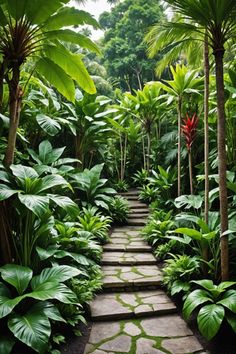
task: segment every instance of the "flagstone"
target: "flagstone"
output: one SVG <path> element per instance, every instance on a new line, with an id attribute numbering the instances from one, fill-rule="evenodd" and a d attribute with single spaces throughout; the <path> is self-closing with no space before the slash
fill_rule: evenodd
<path id="1" fill-rule="evenodd" d="M 141 334 L 141 331 L 139 327 L 138 327 L 134 324 L 130 322 L 131 323 L 126 323 L 124 327 L 124 332 L 125 332 L 131 336 L 137 336 Z"/>
<path id="2" fill-rule="evenodd" d="M 136 343 L 136 350 L 135 354 L 164 354 L 164 352 L 157 349 L 153 347 L 156 344 L 154 340 L 149 339 L 145 338 L 139 338 Z"/>
<path id="3" fill-rule="evenodd" d="M 109 322 L 108 324 L 105 322 L 99 323 L 94 323 L 91 330 L 89 341 L 89 343 L 94 344 L 99 343 L 102 341 L 106 339 L 108 339 L 117 335 L 120 333 L 120 323 L 118 322 L 112 321 L 114 322 Z"/>
<path id="4" fill-rule="evenodd" d="M 117 337 L 116 338 L 102 344 L 99 348 L 106 350 L 109 350 L 117 352 L 125 353 L 129 353 L 131 345 L 131 337 L 126 335 L 121 335 Z"/>
<path id="5" fill-rule="evenodd" d="M 190 353 L 190 354 L 198 352 L 203 349 L 202 346 L 198 340 L 193 336 L 189 336 L 187 337 L 175 338 L 171 339 L 167 339 L 162 341 L 162 347 L 174 354 L 185 354 Z"/>
<path id="6" fill-rule="evenodd" d="M 176 315 L 165 315 L 167 316 L 163 316 L 152 318 L 148 318 L 141 321 L 141 325 L 146 334 L 150 336 L 166 337 L 177 336 L 183 336 L 192 335 L 192 331 L 188 328 L 186 323 L 185 322 L 180 316 Z"/>

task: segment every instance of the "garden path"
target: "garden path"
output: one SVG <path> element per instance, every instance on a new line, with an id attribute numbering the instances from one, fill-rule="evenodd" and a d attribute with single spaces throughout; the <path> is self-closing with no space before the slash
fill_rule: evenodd
<path id="1" fill-rule="evenodd" d="M 102 268 L 104 276 L 103 283 L 103 293 L 98 295 L 90 305 L 91 316 L 93 323 L 90 337 L 85 349 L 85 354 L 112 354 L 123 353 L 134 354 L 160 354 L 165 353 L 182 354 L 205 353 L 202 346 L 184 321 L 177 313 L 176 306 L 161 288 L 162 274 L 155 258 L 152 253 L 152 249 L 139 235 L 148 215 L 148 207 L 138 200 L 138 194 L 135 190 L 122 194 L 128 199 L 131 209 L 127 226 L 114 228 L 110 241 L 104 248 L 102 263 Z"/>

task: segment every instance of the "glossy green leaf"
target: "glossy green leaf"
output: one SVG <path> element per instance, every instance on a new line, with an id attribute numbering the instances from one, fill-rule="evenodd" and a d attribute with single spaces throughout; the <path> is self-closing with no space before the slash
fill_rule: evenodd
<path id="1" fill-rule="evenodd" d="M 69 304 L 77 302 L 77 298 L 74 292 L 72 291 L 65 285 L 56 281 L 50 281 L 52 282 L 47 282 L 40 284 L 35 287 L 34 291 L 30 293 L 25 295 L 26 297 L 33 298 L 37 300 L 45 300 L 56 299 L 61 302 Z"/>
<path id="2" fill-rule="evenodd" d="M 36 117 L 36 119 L 39 125 L 48 135 L 53 136 L 54 136 L 59 133 L 61 129 L 61 125 L 54 119 L 44 114 L 38 114 Z"/>
<path id="3" fill-rule="evenodd" d="M 9 336 L 0 336 L 0 353 L 5 354 L 11 354 L 13 346 L 14 346 L 15 342 L 16 342 L 14 338 Z"/>
<path id="4" fill-rule="evenodd" d="M 226 319 L 229 324 L 232 328 L 235 333 L 236 333 L 236 315 L 231 313 L 227 314 L 226 315 Z"/>
<path id="5" fill-rule="evenodd" d="M 46 315 L 39 310 L 33 308 L 23 315 L 15 314 L 10 317 L 8 321 L 8 326 L 11 331 L 17 339 L 24 343 L 28 346 L 32 348 L 39 353 L 44 353 L 51 333 L 51 328 L 50 323 Z"/>
<path id="6" fill-rule="evenodd" d="M 231 311 L 235 313 L 236 315 L 236 290 L 227 290 L 223 295 L 222 300 L 218 301 L 217 304 L 220 304 L 227 308 Z"/>
<path id="7" fill-rule="evenodd" d="M 80 274 L 81 274 L 81 271 L 76 268 L 65 265 L 61 265 L 63 266 L 56 266 L 49 268 L 44 268 L 42 272 L 38 276 L 34 276 L 31 282 L 32 289 L 35 290 L 37 287 L 45 282 L 63 282 L 67 280 Z"/>
<path id="8" fill-rule="evenodd" d="M 54 257 L 60 259 L 66 257 L 72 258 L 74 260 L 79 264 L 82 265 L 87 266 L 91 264 L 93 262 L 84 256 L 83 255 L 71 252 L 66 252 L 68 251 L 59 250 L 61 251 L 57 251 L 54 255 Z"/>
<path id="9" fill-rule="evenodd" d="M 183 310 L 183 314 L 186 319 L 189 319 L 190 316 L 195 309 L 200 305 L 207 302 L 213 302 L 213 301 L 209 296 L 209 294 L 204 290 L 198 289 L 196 290 L 195 290 L 188 295 L 184 303 Z"/>
<path id="10" fill-rule="evenodd" d="M 0 201 L 1 201 L 5 200 L 9 198 L 15 194 L 16 194 L 20 191 L 19 190 L 15 190 L 10 187 L 9 186 L 4 184 L 0 184 Z"/>
<path id="11" fill-rule="evenodd" d="M 62 45 L 58 41 L 56 46 L 49 46 L 45 47 L 44 51 L 47 57 L 57 65 L 62 68 L 65 73 L 67 74 L 79 84 L 82 89 L 91 94 L 96 93 L 96 89 L 94 83 L 89 74 L 81 58 L 81 54 L 73 54 Z"/>
<path id="12" fill-rule="evenodd" d="M 48 301 L 39 301 L 41 302 L 37 302 L 34 306 L 34 310 L 40 311 L 45 314 L 48 318 L 53 320 L 55 321 L 66 322 L 61 315 L 58 309 L 55 305 Z"/>
<path id="13" fill-rule="evenodd" d="M 11 313 L 14 308 L 26 297 L 24 296 L 19 296 L 13 299 L 10 298 L 5 296 L 0 295 L 0 318 L 2 318 L 6 316 Z"/>
<path id="14" fill-rule="evenodd" d="M 67 213 L 71 215 L 78 216 L 79 214 L 79 208 L 77 204 L 73 202 L 70 198 L 65 196 L 55 195 L 50 194 L 49 197 L 52 201 L 54 203 L 63 209 L 67 211 Z"/>
<path id="15" fill-rule="evenodd" d="M 14 286 L 17 291 L 19 295 L 22 295 L 27 288 L 33 274 L 32 270 L 30 268 L 19 265 L 13 264 L 9 264 L 2 266 L 0 269 L 1 276 L 4 280 L 6 282 Z"/>
<path id="16" fill-rule="evenodd" d="M 25 7 L 24 12 L 26 12 L 28 18 L 32 23 L 36 24 L 40 24 L 51 18 L 51 16 L 55 13 L 61 8 L 62 8 L 63 4 L 67 4 L 70 0 L 55 0 L 48 2 L 50 1 L 44 0 L 28 0 L 26 8 Z M 15 0 L 18 2 L 20 1 Z"/>
<path id="17" fill-rule="evenodd" d="M 42 182 L 41 186 L 38 190 L 38 193 L 49 190 L 54 187 L 61 186 L 67 186 L 69 185 L 67 181 L 61 176 L 60 175 L 52 174 L 54 175 L 49 175 L 42 178 Z"/>
<path id="18" fill-rule="evenodd" d="M 101 54 L 99 47 L 89 38 L 77 32 L 67 29 L 60 29 L 62 30 L 57 30 L 48 32 L 47 37 L 53 39 L 55 39 L 75 44 L 79 45 L 80 47 L 88 49 L 90 51 L 94 52 L 99 55 Z"/>
<path id="19" fill-rule="evenodd" d="M 50 83 L 67 99 L 72 102 L 74 102 L 75 98 L 75 89 L 73 81 L 65 72 L 61 67 L 56 64 L 51 60 L 49 58 L 43 57 L 37 62 L 36 68 L 39 73 Z"/>
<path id="20" fill-rule="evenodd" d="M 200 240 L 202 239 L 202 235 L 201 232 L 198 231 L 194 229 L 186 228 L 177 228 L 179 229 L 175 229 L 176 234 L 177 233 L 180 233 L 188 236 L 196 240 Z"/>
<path id="21" fill-rule="evenodd" d="M 21 179 L 27 179 L 25 178 L 34 179 L 38 177 L 38 176 L 37 172 L 31 167 L 25 166 L 18 164 L 20 165 L 11 165 L 10 169 L 11 169 L 14 176 L 17 177 Z"/>
<path id="22" fill-rule="evenodd" d="M 210 340 L 216 335 L 220 328 L 220 327 L 225 315 L 225 312 L 223 306 L 218 305 L 214 304 L 210 304 L 205 306 L 201 308 L 197 317 L 198 327 L 202 335 L 209 340 Z"/>
<path id="23" fill-rule="evenodd" d="M 47 30 L 52 30 L 59 29 L 63 27 L 78 25 L 90 25 L 94 27 L 94 28 L 98 28 L 100 27 L 98 23 L 92 15 L 85 11 L 76 9 L 72 7 L 65 7 L 63 10 L 52 16 L 51 17 L 46 26 Z"/>
<path id="24" fill-rule="evenodd" d="M 25 194 L 26 195 L 20 194 L 19 195 L 19 199 L 21 203 L 25 205 L 27 209 L 31 210 L 34 214 L 40 218 L 48 211 L 49 202 L 49 198 L 46 196 L 33 195 L 29 195 Z"/>

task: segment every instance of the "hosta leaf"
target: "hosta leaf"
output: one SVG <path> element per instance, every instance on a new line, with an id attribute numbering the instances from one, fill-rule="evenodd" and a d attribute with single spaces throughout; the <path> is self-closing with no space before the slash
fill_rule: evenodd
<path id="1" fill-rule="evenodd" d="M 80 274 L 81 274 L 81 271 L 76 268 L 65 265 L 61 266 L 56 266 L 49 268 L 44 268 L 40 275 L 36 276 L 34 276 L 31 282 L 32 290 L 36 289 L 39 285 L 44 283 L 45 282 L 63 282 L 67 280 Z"/>
<path id="2" fill-rule="evenodd" d="M 1 201 L 5 200 L 9 198 L 15 194 L 16 194 L 20 191 L 19 190 L 15 190 L 8 186 L 4 184 L 0 184 L 0 201 Z"/>
<path id="3" fill-rule="evenodd" d="M 217 304 L 220 304 L 227 308 L 231 311 L 235 313 L 236 313 L 236 290 L 229 290 L 224 293 L 222 300 L 218 301 Z"/>
<path id="4" fill-rule="evenodd" d="M 210 340 L 216 335 L 220 328 L 222 322 L 224 318 L 225 312 L 223 306 L 218 305 L 214 304 L 210 304 L 205 306 L 200 310 L 197 318 L 198 326 L 199 329 L 202 335 L 209 340 Z"/>
<path id="5" fill-rule="evenodd" d="M 28 346 L 32 348 L 39 353 L 44 353 L 51 333 L 51 328 L 50 323 L 46 315 L 40 311 L 33 308 L 25 314 L 26 315 L 22 315 L 15 314 L 10 317 L 8 321 L 8 326 L 11 331 L 17 339 L 24 343 Z"/>
<path id="6" fill-rule="evenodd" d="M 206 302 L 213 302 L 213 301 L 205 290 L 197 289 L 189 294 L 186 299 L 184 303 L 183 310 L 183 314 L 186 319 L 189 319 L 190 316 L 195 309 L 200 305 Z"/>
<path id="7" fill-rule="evenodd" d="M 71 252 L 66 252 L 68 251 L 59 250 L 61 251 L 57 251 L 54 255 L 55 258 L 59 258 L 60 259 L 66 257 L 73 258 L 71 259 L 75 260 L 78 264 L 87 266 L 93 263 L 93 262 L 84 256 L 83 255 Z"/>
<path id="8" fill-rule="evenodd" d="M 50 302 L 46 301 L 39 301 L 41 302 L 37 302 L 33 307 L 34 311 L 40 311 L 44 313 L 48 318 L 53 320 L 55 321 L 66 322 L 61 315 L 57 307 Z"/>
<path id="9" fill-rule="evenodd" d="M 0 353 L 6 354 L 10 354 L 12 351 L 12 349 L 16 341 L 15 340 L 13 337 L 5 336 L 0 336 Z"/>
<path id="10" fill-rule="evenodd" d="M 42 178 L 42 183 L 41 187 L 38 191 L 38 193 L 43 192 L 41 191 L 46 191 L 54 187 L 60 186 L 65 185 L 63 186 L 68 186 L 68 183 L 62 176 L 54 174 L 55 175 L 49 175 Z"/>
<path id="11" fill-rule="evenodd" d="M 65 285 L 61 283 L 55 281 L 53 282 L 46 282 L 42 284 L 40 284 L 35 288 L 33 292 L 26 294 L 25 297 L 33 298 L 37 300 L 45 300 L 56 299 L 64 303 L 76 303 L 77 299 L 75 294 Z"/>
<path id="12" fill-rule="evenodd" d="M 236 333 L 236 315 L 231 313 L 230 314 L 226 314 L 226 317 L 227 321 L 230 325 L 235 333 Z"/>
<path id="13" fill-rule="evenodd" d="M 22 295 L 28 286 L 33 274 L 32 270 L 30 268 L 18 265 L 12 264 L 8 264 L 1 267 L 0 270 L 1 275 L 5 282 L 6 282 L 14 286 L 17 291 L 19 295 Z"/>
<path id="14" fill-rule="evenodd" d="M 65 72 L 63 69 L 48 58 L 42 57 L 37 63 L 36 70 L 50 83 L 66 98 L 70 101 L 74 103 L 75 97 L 75 89 L 73 81 Z"/>
<path id="15" fill-rule="evenodd" d="M 72 201 L 69 197 L 57 195 L 51 195 L 50 193 L 49 197 L 53 202 L 63 209 L 67 211 L 68 214 L 76 215 L 75 216 L 79 214 L 79 209 L 77 204 Z"/>
<path id="16" fill-rule="evenodd" d="M 38 114 L 36 117 L 36 119 L 39 125 L 45 132 L 51 136 L 54 136 L 59 133 L 61 129 L 61 125 L 54 119 L 44 114 Z"/>
<path id="17" fill-rule="evenodd" d="M 10 169 L 11 169 L 14 176 L 17 177 L 21 179 L 27 179 L 25 178 L 33 179 L 38 178 L 38 175 L 36 171 L 32 168 L 27 166 L 19 165 L 11 165 Z"/>
<path id="18" fill-rule="evenodd" d="M 36 215 L 40 218 L 41 217 L 48 211 L 49 199 L 47 196 L 29 195 L 27 195 L 19 194 L 19 199 L 22 204 L 23 204 Z"/>

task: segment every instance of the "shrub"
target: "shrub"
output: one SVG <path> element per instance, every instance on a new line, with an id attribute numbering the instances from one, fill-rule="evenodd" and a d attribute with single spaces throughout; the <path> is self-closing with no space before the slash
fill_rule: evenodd
<path id="1" fill-rule="evenodd" d="M 124 198 L 121 196 L 116 195 L 111 201 L 109 205 L 109 213 L 114 223 L 120 224 L 125 223 L 127 222 L 129 211 L 130 210 L 128 201 Z"/>

